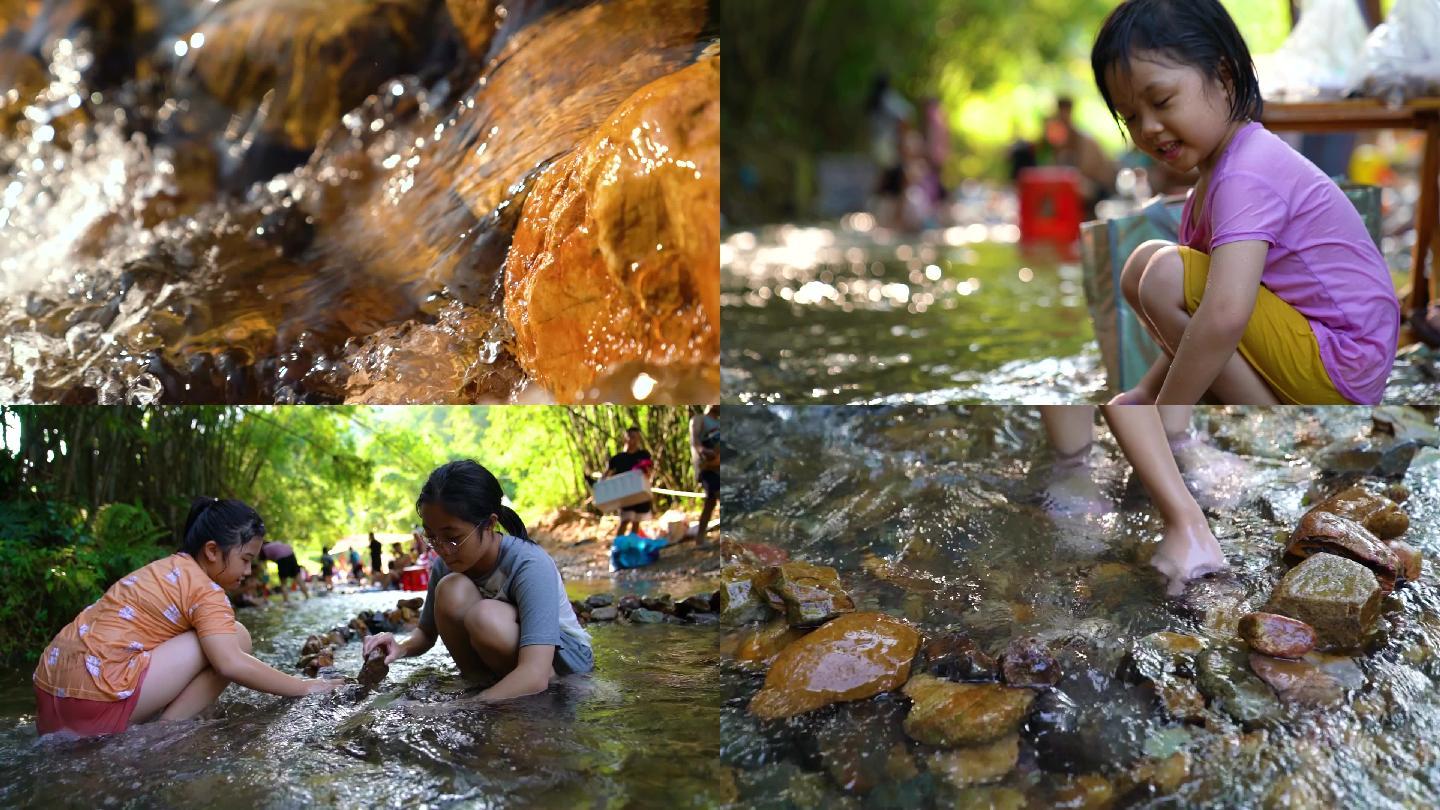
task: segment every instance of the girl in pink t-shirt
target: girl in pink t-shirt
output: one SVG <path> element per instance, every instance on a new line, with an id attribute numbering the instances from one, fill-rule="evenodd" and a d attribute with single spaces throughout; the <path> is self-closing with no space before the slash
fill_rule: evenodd
<path id="1" fill-rule="evenodd" d="M 1138 148 L 1179 174 L 1198 170 L 1199 179 L 1183 211 L 1179 246 L 1158 240 L 1144 243 L 1131 254 L 1122 273 L 1121 290 L 1164 353 L 1135 388 L 1114 398 L 1114 404 L 1194 404 L 1207 394 L 1225 404 L 1377 404 L 1381 399 L 1397 348 L 1400 313 L 1389 271 L 1352 204 L 1329 177 L 1258 123 L 1262 106 L 1255 70 L 1242 36 L 1218 0 L 1126 0 L 1106 19 L 1092 50 L 1092 67 L 1103 98 Z"/>

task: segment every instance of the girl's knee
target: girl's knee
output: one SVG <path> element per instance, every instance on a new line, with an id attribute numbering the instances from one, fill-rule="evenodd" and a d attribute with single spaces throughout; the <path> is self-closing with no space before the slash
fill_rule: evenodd
<path id="1" fill-rule="evenodd" d="M 1122 270 L 1120 282 L 1122 295 L 1133 305 L 1137 304 L 1140 281 L 1150 262 L 1157 253 L 1165 249 L 1174 247 L 1173 243 L 1160 240 L 1149 240 L 1136 247 L 1127 260 Z"/>
<path id="2" fill-rule="evenodd" d="M 467 576 L 453 572 L 448 574 L 437 584 L 435 594 L 437 616 L 449 619 L 462 619 L 472 604 L 481 597 L 477 587 Z"/>
<path id="3" fill-rule="evenodd" d="M 1137 283 L 1137 297 L 1146 307 L 1160 304 L 1169 305 L 1177 297 L 1177 293 L 1183 293 L 1183 281 L 1184 265 L 1178 247 L 1171 245 L 1155 251 L 1146 264 L 1144 270 Z"/>

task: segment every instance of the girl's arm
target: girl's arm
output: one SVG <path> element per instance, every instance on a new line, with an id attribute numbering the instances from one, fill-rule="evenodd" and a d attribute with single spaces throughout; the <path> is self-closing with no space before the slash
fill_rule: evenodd
<path id="1" fill-rule="evenodd" d="M 1237 347 L 1253 314 L 1269 245 L 1261 240 L 1245 240 L 1222 245 L 1214 250 L 1203 298 L 1185 330 L 1155 404 L 1196 404 L 1210 388 Z"/>
<path id="2" fill-rule="evenodd" d="M 303 679 L 278 671 L 241 649 L 234 634 L 220 633 L 206 636 L 200 639 L 202 649 L 212 668 L 225 679 L 259 691 L 278 695 L 295 697 L 333 689 L 342 684 L 342 680 Z"/>
<path id="3" fill-rule="evenodd" d="M 553 666 L 555 647 L 551 645 L 530 645 L 519 648 L 517 666 L 497 683 L 481 692 L 477 697 L 486 700 L 502 700 L 534 694 L 544 691 L 548 687 Z"/>

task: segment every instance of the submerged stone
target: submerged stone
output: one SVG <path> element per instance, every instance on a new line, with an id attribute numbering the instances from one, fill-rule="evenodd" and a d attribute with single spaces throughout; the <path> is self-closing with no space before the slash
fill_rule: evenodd
<path id="1" fill-rule="evenodd" d="M 1240 636 L 1253 649 L 1262 655 L 1283 658 L 1298 658 L 1313 649 L 1316 643 L 1316 631 L 1302 621 L 1275 614 L 1258 612 L 1249 614 L 1242 618 L 1239 625 Z"/>
<path id="2" fill-rule="evenodd" d="M 777 618 L 757 629 L 744 631 L 736 647 L 734 655 L 738 661 L 755 664 L 768 664 L 787 646 L 805 634 L 804 629 L 792 628 L 784 618 Z"/>
<path id="3" fill-rule="evenodd" d="M 1212 706 L 1247 727 L 1267 725 L 1275 721 L 1281 712 L 1281 704 L 1269 686 L 1248 668 L 1248 660 L 1237 650 L 1213 648 L 1200 655 L 1197 661 L 1197 686 L 1210 699 Z"/>
<path id="4" fill-rule="evenodd" d="M 832 703 L 858 700 L 898 688 L 909 678 L 911 663 L 919 643 L 919 635 L 907 623 L 881 613 L 851 613 L 842 616 L 797 640 L 780 652 L 765 679 L 765 685 L 749 704 L 750 711 L 761 718 L 774 719 L 802 714 Z"/>
<path id="5" fill-rule="evenodd" d="M 1267 610 L 1303 621 L 1316 629 L 1318 649 L 1344 649 L 1359 646 L 1374 629 L 1378 617 L 1381 589 L 1375 576 L 1370 569 L 1352 560 L 1326 553 L 1317 553 L 1286 573 L 1272 595 Z"/>
<path id="6" fill-rule="evenodd" d="M 792 626 L 808 626 L 818 624 L 854 609 L 854 602 L 844 590 L 834 568 L 799 562 L 790 562 L 766 569 L 756 581 L 763 584 L 772 608 L 783 612 Z"/>
<path id="7" fill-rule="evenodd" d="M 963 787 L 1000 781 L 1017 766 L 1019 753 L 1019 734 L 1012 733 L 987 744 L 933 753 L 929 759 L 929 770 L 954 787 Z"/>
<path id="8" fill-rule="evenodd" d="M 765 619 L 772 612 L 761 588 L 756 586 L 755 579 L 759 573 L 751 567 L 735 564 L 725 566 L 721 573 L 720 608 L 722 622 L 728 625 L 739 625 Z"/>
<path id="9" fill-rule="evenodd" d="M 373 688 L 383 681 L 388 674 L 389 668 L 384 659 L 385 655 L 384 649 L 376 649 L 367 656 L 358 676 L 359 682 L 364 686 Z"/>
<path id="10" fill-rule="evenodd" d="M 978 648 L 970 638 L 961 634 L 948 634 L 932 640 L 924 647 L 924 671 L 937 677 L 959 682 L 977 681 L 982 682 L 997 680 L 997 665 L 995 660 Z"/>
<path id="11" fill-rule="evenodd" d="M 914 776 L 917 772 L 909 754 L 901 725 L 905 710 L 902 700 L 882 698 L 837 706 L 834 714 L 821 723 L 814 740 L 822 766 L 839 788 L 851 793 L 867 793 L 881 783 Z"/>
<path id="12" fill-rule="evenodd" d="M 1320 552 L 1324 552 L 1355 561 L 1373 572 L 1384 595 L 1393 590 L 1399 563 L 1391 549 L 1381 543 L 1374 534 L 1354 520 L 1328 512 L 1312 510 L 1304 516 L 1292 535 L 1286 554 L 1293 559 L 1304 559 Z"/>
<path id="13" fill-rule="evenodd" d="M 1020 638 L 1011 641 L 1002 656 L 1001 663 L 1004 680 L 1009 685 L 1019 687 L 1041 687 L 1054 685 L 1061 677 L 1060 666 L 1048 649 L 1037 638 Z"/>
<path id="14" fill-rule="evenodd" d="M 1340 703 L 1348 690 L 1359 689 L 1364 683 L 1363 673 L 1351 658 L 1340 656 L 1326 656 L 1322 654 L 1312 654 L 1298 661 L 1251 654 L 1249 663 L 1252 670 L 1273 689 L 1282 701 L 1309 706 L 1326 706 Z"/>
<path id="15" fill-rule="evenodd" d="M 515 334 L 515 354 L 522 366 L 560 401 L 584 401 L 608 392 L 627 400 L 646 400 L 650 391 L 631 386 L 641 373 L 664 384 L 667 378 L 699 380 L 697 389 L 718 388 L 719 316 L 719 59 L 716 55 L 645 86 L 628 99 L 588 142 L 543 172 L 528 197 L 505 264 L 505 312 Z"/>
<path id="16" fill-rule="evenodd" d="M 341 121 L 341 117 L 378 90 L 383 81 L 407 71 L 420 51 L 429 14 L 427 0 L 239 0 L 221 5 L 200 24 L 189 38 L 203 37 L 204 47 L 196 50 L 184 64 L 212 94 L 245 116 L 263 110 L 262 131 L 293 148 L 305 151 L 315 146 L 323 132 Z"/>
<path id="17" fill-rule="evenodd" d="M 992 742 L 1015 732 L 1024 721 L 1036 693 L 1030 690 L 994 684 L 958 684 L 920 673 L 911 679 L 903 689 L 914 703 L 904 725 L 906 733 L 917 741 L 942 747 L 971 746 Z"/>

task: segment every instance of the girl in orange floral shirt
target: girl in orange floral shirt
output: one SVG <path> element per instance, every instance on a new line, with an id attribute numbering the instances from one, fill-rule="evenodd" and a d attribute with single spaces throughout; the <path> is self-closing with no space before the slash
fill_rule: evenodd
<path id="1" fill-rule="evenodd" d="M 253 509 L 240 501 L 203 498 L 194 502 L 186 521 L 181 551 L 147 565 L 118 581 L 60 632 L 46 648 L 34 673 L 38 730 L 43 735 L 63 730 L 85 736 L 123 731 L 133 722 L 188 719 L 210 707 L 230 682 L 277 695 L 299 696 L 333 689 L 343 681 L 304 679 L 281 673 L 250 655 L 251 639 L 245 628 L 237 622 L 225 593 L 247 575 L 264 539 L 264 523 Z"/>

